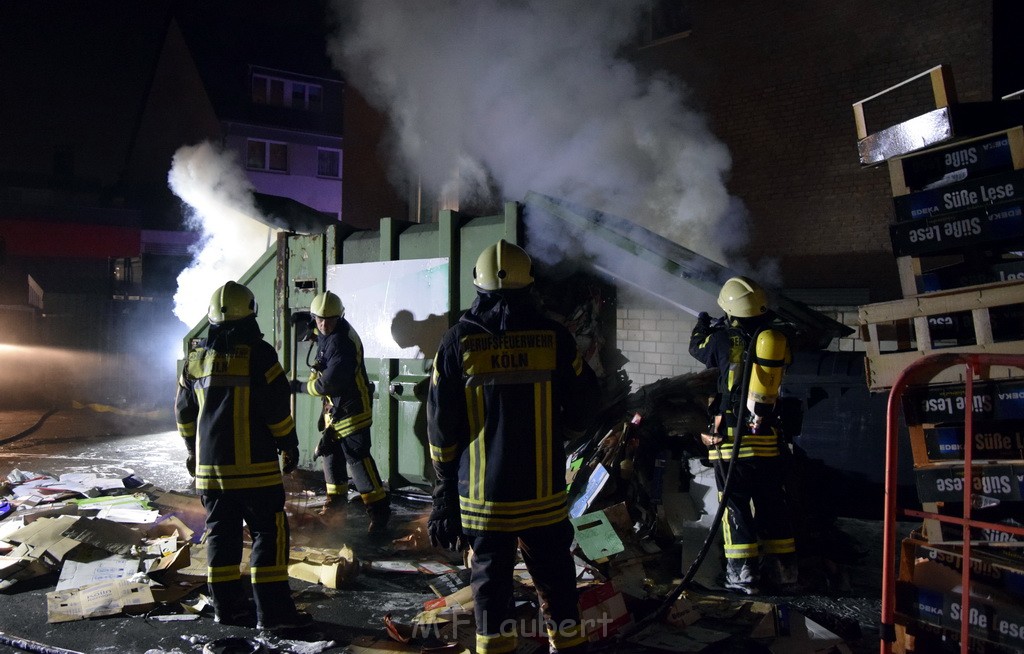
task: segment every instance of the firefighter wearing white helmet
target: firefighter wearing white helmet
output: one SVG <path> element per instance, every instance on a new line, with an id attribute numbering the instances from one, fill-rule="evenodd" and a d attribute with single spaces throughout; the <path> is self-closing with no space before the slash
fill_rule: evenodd
<path id="1" fill-rule="evenodd" d="M 479 255 L 473 270 L 474 285 L 480 290 L 491 291 L 522 289 L 534 283 L 531 259 L 524 249 L 503 239 L 487 248 Z"/>
<path id="2" fill-rule="evenodd" d="M 247 287 L 230 280 L 211 295 L 208 316 L 210 325 L 207 337 L 189 353 L 178 383 L 175 405 L 176 424 L 189 453 L 186 463 L 206 512 L 208 584 L 217 623 L 250 625 L 249 589 L 241 580 L 243 518 L 252 537 L 250 575 L 258 625 L 268 629 L 311 623 L 311 616 L 297 610 L 291 597 L 286 566 L 289 542 L 282 472 L 289 474 L 298 465 L 299 449 L 287 378 L 272 345 L 264 340 L 256 321 L 257 308 L 254 296 Z"/>
<path id="3" fill-rule="evenodd" d="M 569 521 L 565 477 L 565 439 L 586 428 L 597 393 L 593 374 L 579 355 L 572 335 L 563 325 L 543 315 L 533 296 L 532 260 L 522 248 L 503 239 L 480 253 L 472 277 L 478 293 L 470 309 L 444 334 L 435 356 L 427 402 L 427 433 L 435 476 L 433 509 L 427 521 L 431 544 L 455 550 L 472 546 L 471 580 L 476 621 L 476 652 L 512 652 L 516 647 L 512 598 L 514 565 L 518 546 L 545 608 L 551 652 L 582 652 L 588 642 L 580 623 L 571 546 L 574 531 Z"/>
<path id="4" fill-rule="evenodd" d="M 788 337 L 775 323 L 764 288 L 747 277 L 739 276 L 727 279 L 719 292 L 718 303 L 727 315 L 713 324 L 708 313 L 701 313 L 691 335 L 689 353 L 707 367 L 719 369 L 718 389 L 708 433 L 701 436 L 709 451 L 709 459 L 715 467 L 718 491 L 724 491 L 728 466 L 735 466 L 723 517 L 723 540 L 726 563 L 726 588 L 747 594 L 758 594 L 763 583 L 783 592 L 791 591 L 797 584 L 796 545 L 784 487 L 787 444 L 781 431 L 779 393 L 785 369 L 792 359 Z M 742 430 L 736 423 L 742 418 Z"/>
<path id="5" fill-rule="evenodd" d="M 293 382 L 293 390 L 322 398 L 321 438 L 314 452 L 314 459 L 323 456 L 323 468 L 327 490 L 327 502 L 320 513 L 327 516 L 346 507 L 349 478 L 359 493 L 369 518 L 368 532 L 375 537 L 385 532 L 391 514 L 390 501 L 371 453 L 372 400 L 373 390 L 365 368 L 362 343 L 358 333 L 344 317 L 345 308 L 339 296 L 330 290 L 316 295 L 310 304 L 310 313 L 316 325 L 316 356 L 307 382 Z"/>

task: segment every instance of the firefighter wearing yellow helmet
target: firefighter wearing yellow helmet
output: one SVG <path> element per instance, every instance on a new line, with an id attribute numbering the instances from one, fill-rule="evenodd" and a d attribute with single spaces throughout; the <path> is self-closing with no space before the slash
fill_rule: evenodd
<path id="1" fill-rule="evenodd" d="M 530 256 L 518 246 L 503 239 L 480 253 L 472 277 L 478 294 L 470 308 L 443 337 L 435 356 L 427 403 L 427 433 L 435 476 L 434 505 L 427 524 L 432 545 L 454 549 L 472 546 L 471 578 L 476 622 L 476 652 L 489 653 L 513 652 L 517 637 L 511 622 L 513 568 L 518 548 L 534 581 L 546 613 L 550 649 L 554 652 L 582 652 L 587 638 L 581 629 L 575 582 L 575 569 L 570 549 L 574 531 L 569 521 L 565 477 L 566 437 L 586 428 L 597 395 L 593 374 L 579 355 L 572 335 L 563 325 L 543 315 L 532 294 L 534 280 Z"/>
<path id="2" fill-rule="evenodd" d="M 207 315 L 210 323 L 207 338 L 190 351 L 178 383 L 175 405 L 176 425 L 189 453 L 186 463 L 206 512 L 208 584 L 217 623 L 250 625 L 249 589 L 241 580 L 243 519 L 252 538 L 250 575 L 258 625 L 265 629 L 311 624 L 311 616 L 296 609 L 290 593 L 287 571 L 289 540 L 282 473 L 290 473 L 298 464 L 299 453 L 288 382 L 273 346 L 264 340 L 256 321 L 257 308 L 254 296 L 247 287 L 230 280 L 212 294 Z"/>
<path id="3" fill-rule="evenodd" d="M 788 337 L 774 324 L 765 289 L 748 277 L 738 276 L 727 280 L 721 288 L 717 302 L 727 315 L 713 324 L 708 313 L 701 313 L 692 332 L 689 347 L 690 354 L 709 368 L 719 369 L 719 381 L 711 426 L 702 438 L 709 451 L 709 460 L 714 464 L 719 493 L 724 491 L 728 465 L 734 467 L 722 521 L 727 588 L 746 594 L 758 594 L 762 584 L 772 586 L 774 590 L 791 591 L 797 583 L 796 543 L 786 500 L 784 454 L 788 453 L 788 444 L 783 440 L 778 399 L 785 368 L 792 360 Z M 742 418 L 742 429 L 736 422 Z"/>
<path id="4" fill-rule="evenodd" d="M 314 452 L 314 459 L 323 456 L 323 468 L 327 490 L 327 503 L 320 513 L 326 516 L 345 507 L 350 477 L 364 504 L 369 520 L 368 532 L 375 536 L 384 534 L 391 514 L 390 501 L 371 453 L 372 400 L 373 390 L 365 368 L 362 343 L 358 333 L 344 317 L 346 309 L 338 295 L 326 290 L 314 297 L 309 310 L 316 326 L 316 356 L 307 382 L 293 383 L 293 390 L 322 398 L 321 438 Z"/>

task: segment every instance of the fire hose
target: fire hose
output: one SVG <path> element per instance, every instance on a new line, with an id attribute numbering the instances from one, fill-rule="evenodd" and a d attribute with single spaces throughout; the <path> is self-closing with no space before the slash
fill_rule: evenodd
<path id="1" fill-rule="evenodd" d="M 736 416 L 736 433 L 722 489 L 718 508 L 711 524 L 710 529 L 701 547 L 681 581 L 665 597 L 656 610 L 619 632 L 616 639 L 616 646 L 628 636 L 663 618 L 678 599 L 684 590 L 688 588 L 707 555 L 720 527 L 722 519 L 730 497 L 732 475 L 738 456 L 744 431 L 742 427 L 746 419 L 746 401 L 740 401 Z M 741 385 L 743 392 L 740 397 L 745 397 L 749 384 L 757 338 L 762 330 L 758 330 L 751 339 L 745 354 L 744 367 Z M 717 463 L 721 466 L 721 458 Z"/>
<path id="2" fill-rule="evenodd" d="M 6 645 L 26 651 L 42 654 L 82 654 L 81 652 L 48 645 L 35 641 L 13 636 L 0 632 L 0 644 Z"/>
<path id="3" fill-rule="evenodd" d="M 18 433 L 8 437 L 0 438 L 0 445 L 6 445 L 31 434 L 37 430 L 45 421 L 49 417 L 58 411 L 58 408 L 52 407 L 42 414 L 40 418 L 30 427 Z"/>

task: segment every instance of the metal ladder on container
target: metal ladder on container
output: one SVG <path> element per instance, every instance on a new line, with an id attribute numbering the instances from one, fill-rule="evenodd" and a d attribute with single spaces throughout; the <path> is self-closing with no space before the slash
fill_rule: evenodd
<path id="1" fill-rule="evenodd" d="M 931 519 L 962 526 L 964 538 L 962 548 L 960 651 L 965 654 L 969 651 L 970 582 L 971 528 L 990 529 L 1024 536 L 1024 528 L 975 520 L 971 516 L 973 477 L 972 465 L 973 403 L 975 374 L 986 381 L 984 373 L 991 365 L 1001 365 L 1024 369 L 1024 355 L 977 353 L 934 353 L 926 355 L 910 364 L 901 372 L 892 385 L 888 401 L 885 466 L 885 498 L 883 534 L 882 594 L 880 632 L 880 653 L 891 654 L 896 640 L 895 615 L 896 522 L 898 516 Z M 909 386 L 926 382 L 938 372 L 957 365 L 965 365 L 964 422 L 964 507 L 962 516 L 949 516 L 908 509 L 898 510 L 896 501 L 898 457 L 898 420 L 902 396 Z"/>

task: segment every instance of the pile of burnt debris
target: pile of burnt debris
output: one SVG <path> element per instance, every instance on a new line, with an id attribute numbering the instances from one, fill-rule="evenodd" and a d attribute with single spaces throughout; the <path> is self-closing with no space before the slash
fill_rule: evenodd
<path id="1" fill-rule="evenodd" d="M 583 619 L 594 647 L 692 651 L 852 652 L 865 638 L 861 627 L 873 617 L 836 610 L 856 605 L 859 590 L 849 573 L 863 562 L 866 545 L 848 534 L 839 521 L 805 509 L 800 512 L 801 594 L 789 597 L 750 597 L 731 594 L 721 588 L 721 547 L 710 524 L 718 506 L 713 474 L 703 463 L 698 433 L 707 424 L 706 405 L 714 383 L 713 371 L 663 380 L 609 402 L 595 431 L 575 447 L 566 465 L 571 517 L 577 536 L 574 546 Z M 0 589 L 10 597 L 42 578 L 54 581 L 45 594 L 45 621 L 51 625 L 118 616 L 142 616 L 166 620 L 212 620 L 212 608 L 206 595 L 205 514 L 195 493 L 163 490 L 135 476 L 115 477 L 84 473 L 58 476 L 11 470 L 0 489 Z M 424 523 L 430 506 L 429 488 L 411 486 L 391 489 L 396 512 L 388 539 L 371 543 L 347 511 L 349 525 L 330 524 L 331 517 L 319 514 L 325 496 L 290 488 L 286 505 L 293 538 L 288 572 L 295 588 L 336 589 L 331 602 L 346 603 L 346 589 L 402 586 L 416 597 L 416 611 L 398 612 L 379 606 L 378 633 L 354 632 L 348 642 L 316 641 L 322 650 L 343 645 L 354 651 L 473 651 L 473 601 L 465 557 L 430 547 Z M 542 617 L 527 569 L 521 565 L 515 570 L 517 622 L 524 652 L 546 647 Z"/>

